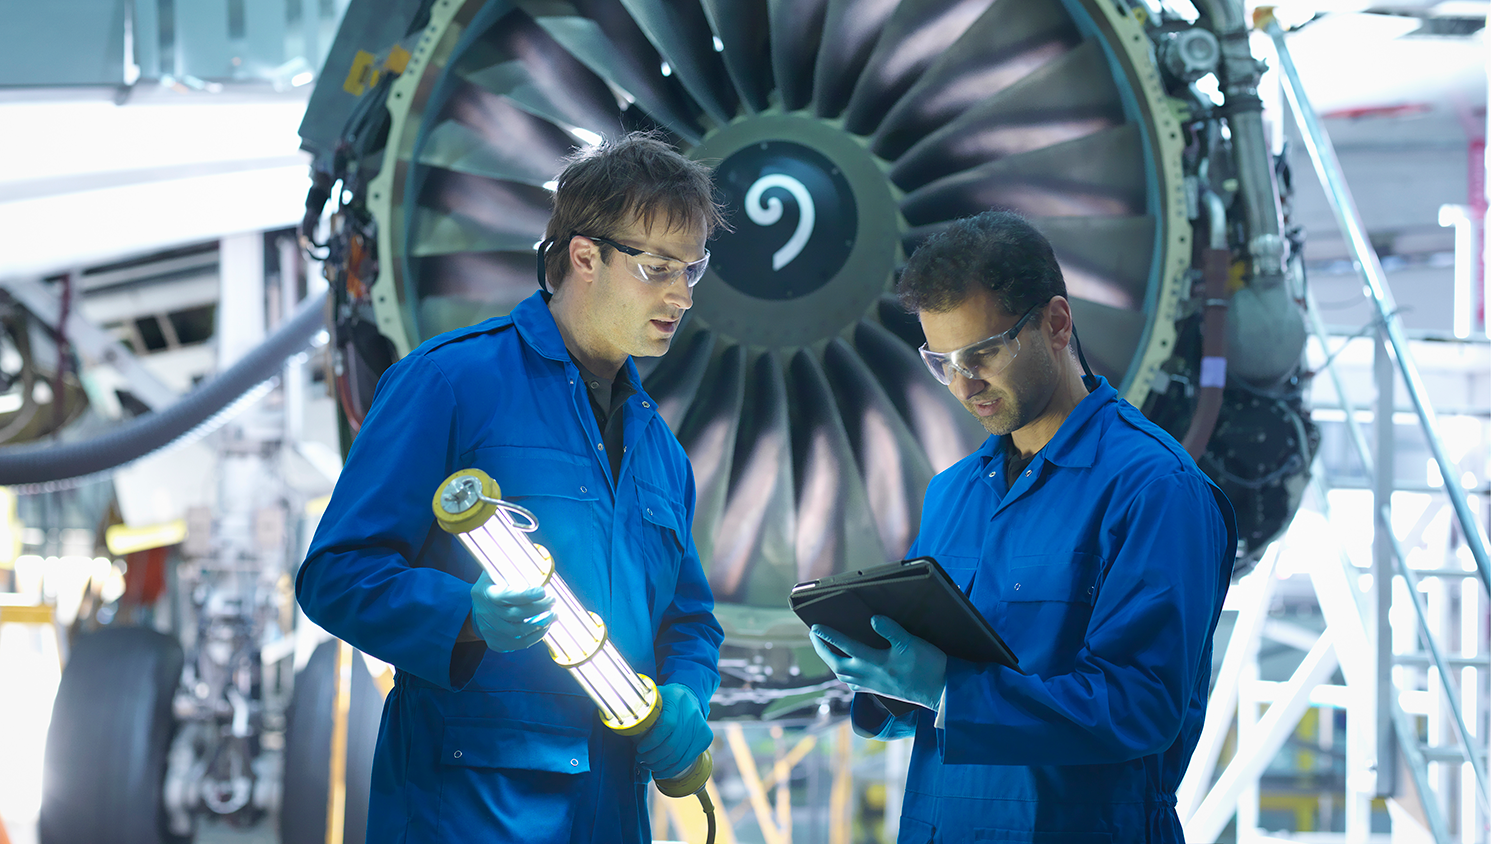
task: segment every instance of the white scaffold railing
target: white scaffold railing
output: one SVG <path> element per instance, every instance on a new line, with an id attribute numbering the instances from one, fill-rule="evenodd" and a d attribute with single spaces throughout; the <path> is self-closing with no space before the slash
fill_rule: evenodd
<path id="1" fill-rule="evenodd" d="M 1358 213 L 1347 182 L 1321 120 L 1311 104 L 1286 44 L 1285 33 L 1274 18 L 1269 18 L 1264 28 L 1278 52 L 1282 84 L 1320 181 L 1362 278 L 1380 327 L 1377 346 L 1385 346 L 1404 380 L 1420 425 L 1454 507 L 1455 512 L 1486 589 L 1490 588 L 1490 544 L 1467 506 L 1467 493 L 1440 437 L 1431 400 L 1415 368 L 1403 323 L 1389 294 L 1384 271 Z"/>

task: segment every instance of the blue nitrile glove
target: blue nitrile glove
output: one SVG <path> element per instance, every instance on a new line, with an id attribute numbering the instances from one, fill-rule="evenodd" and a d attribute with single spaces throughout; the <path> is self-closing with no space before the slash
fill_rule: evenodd
<path id="1" fill-rule="evenodd" d="M 665 684 L 658 689 L 662 702 L 662 709 L 655 724 L 642 736 L 638 744 L 638 752 L 641 762 L 656 775 L 656 779 L 670 778 L 685 771 L 712 742 L 712 734 L 698 700 L 686 686 L 679 684 Z"/>
<path id="2" fill-rule="evenodd" d="M 491 650 L 505 652 L 525 649 L 540 641 L 556 616 L 549 611 L 553 602 L 540 587 L 520 592 L 508 592 L 503 588 L 494 584 L 488 573 L 484 571 L 471 589 L 472 614 L 473 626 Z"/>
<path id="3" fill-rule="evenodd" d="M 909 633 L 891 618 L 875 615 L 871 620 L 872 629 L 891 643 L 890 649 L 876 649 L 860 643 L 825 625 L 813 625 L 810 638 L 818 655 L 834 672 L 838 679 L 858 692 L 867 692 L 909 702 L 936 711 L 945 686 L 946 655 L 935 646 Z M 829 644 L 850 655 L 842 658 L 828 648 Z"/>

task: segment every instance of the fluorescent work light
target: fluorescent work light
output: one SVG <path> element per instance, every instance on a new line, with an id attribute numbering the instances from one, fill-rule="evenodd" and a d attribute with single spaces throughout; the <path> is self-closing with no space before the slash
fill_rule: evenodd
<path id="1" fill-rule="evenodd" d="M 653 680 L 633 671 L 608 637 L 606 627 L 600 616 L 585 609 L 557 572 L 549 551 L 526 536 L 540 526 L 535 516 L 526 509 L 501 499 L 498 484 L 482 470 L 464 469 L 448 477 L 433 498 L 433 510 L 442 529 L 458 537 L 495 583 L 513 592 L 541 587 L 553 601 L 554 621 L 543 638 L 553 660 L 566 669 L 594 701 L 607 728 L 622 735 L 635 736 L 645 733 L 660 716 L 661 699 Z M 705 750 L 687 770 L 673 779 L 656 779 L 658 790 L 670 797 L 686 797 L 705 788 L 713 769 L 711 754 Z"/>

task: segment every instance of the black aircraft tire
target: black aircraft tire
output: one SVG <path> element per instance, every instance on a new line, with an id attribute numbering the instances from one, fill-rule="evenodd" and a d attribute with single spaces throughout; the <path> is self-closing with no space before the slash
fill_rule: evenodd
<path id="1" fill-rule="evenodd" d="M 339 642 L 333 639 L 320 645 L 294 680 L 291 704 L 288 711 L 284 759 L 283 792 L 279 828 L 281 844 L 324 844 L 326 834 L 330 757 Z M 358 652 L 352 663 L 345 782 L 344 842 L 365 841 L 371 767 L 384 702 Z"/>
<path id="2" fill-rule="evenodd" d="M 77 638 L 61 678 L 45 746 L 43 796 L 38 828 L 40 844 L 157 844 L 179 840 L 167 834 L 162 796 L 167 753 L 174 731 L 172 701 L 185 658 L 179 643 L 171 637 L 146 628 L 109 628 Z"/>

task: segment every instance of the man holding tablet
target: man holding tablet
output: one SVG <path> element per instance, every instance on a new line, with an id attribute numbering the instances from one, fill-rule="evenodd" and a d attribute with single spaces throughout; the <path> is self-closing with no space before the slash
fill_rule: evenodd
<path id="1" fill-rule="evenodd" d="M 1228 501 L 1173 439 L 1126 402 L 1073 351 L 1074 325 L 1061 270 L 1046 239 L 1019 214 L 991 211 L 956 223 L 915 252 L 897 287 L 904 305 L 919 316 L 927 341 L 921 352 L 931 371 L 993 435 L 978 451 L 936 476 L 926 492 L 920 530 L 909 555 L 934 557 L 1015 653 L 1021 670 L 951 657 L 881 615 L 870 624 L 892 647 L 875 649 L 819 624 L 811 637 L 820 657 L 857 693 L 851 716 L 857 732 L 880 739 L 916 736 L 898 840 L 905 843 L 985 839 L 1084 842 L 1181 842 L 1174 796 L 1202 728 L 1212 661 L 1212 641 L 1236 552 L 1235 520 Z M 919 708 L 895 716 L 874 695 L 916 703 Z"/>

